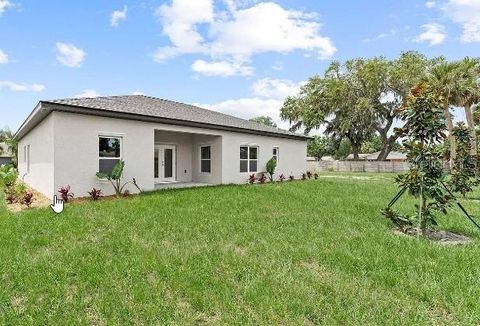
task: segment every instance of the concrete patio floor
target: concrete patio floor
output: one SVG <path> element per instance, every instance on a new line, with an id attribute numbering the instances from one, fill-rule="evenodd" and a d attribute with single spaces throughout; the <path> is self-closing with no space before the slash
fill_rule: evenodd
<path id="1" fill-rule="evenodd" d="M 190 182 L 165 182 L 161 183 L 155 183 L 155 190 L 171 189 L 188 188 L 211 186 L 213 185 L 211 184 L 206 183 Z"/>

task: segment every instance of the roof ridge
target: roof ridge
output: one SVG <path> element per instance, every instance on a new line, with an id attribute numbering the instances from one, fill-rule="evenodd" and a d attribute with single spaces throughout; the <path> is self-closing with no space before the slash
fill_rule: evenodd
<path id="1" fill-rule="evenodd" d="M 148 96 L 137 94 L 134 94 L 130 95 L 114 95 L 102 96 L 88 97 L 84 97 L 76 96 L 78 97 L 61 98 L 45 100 L 41 100 L 40 102 L 50 102 L 61 101 L 76 100 L 95 99 L 100 99 L 125 97 L 136 96 L 143 96 L 148 97 Z"/>

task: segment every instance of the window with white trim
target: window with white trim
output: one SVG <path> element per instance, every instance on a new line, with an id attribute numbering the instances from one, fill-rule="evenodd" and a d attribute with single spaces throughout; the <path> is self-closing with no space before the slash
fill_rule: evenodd
<path id="1" fill-rule="evenodd" d="M 272 155 L 275 159 L 278 164 L 279 160 L 279 148 L 280 147 L 277 146 L 273 147 Z"/>
<path id="2" fill-rule="evenodd" d="M 115 165 L 121 160 L 122 143 L 122 139 L 119 137 L 115 137 L 99 136 L 99 172 L 109 174 L 112 170 Z"/>
<path id="3" fill-rule="evenodd" d="M 201 146 L 200 149 L 200 172 L 203 173 L 211 173 L 211 146 Z"/>
<path id="4" fill-rule="evenodd" d="M 241 173 L 250 172 L 257 172 L 258 166 L 258 150 L 259 150 L 258 146 L 240 146 L 240 171 Z"/>

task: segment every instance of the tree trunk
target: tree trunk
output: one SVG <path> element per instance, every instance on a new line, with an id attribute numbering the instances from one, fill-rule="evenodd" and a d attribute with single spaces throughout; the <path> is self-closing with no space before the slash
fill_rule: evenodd
<path id="1" fill-rule="evenodd" d="M 477 147 L 476 134 L 473 117 L 472 107 L 470 104 L 466 104 L 464 108 L 468 128 L 470 132 L 471 136 L 471 147 L 472 145 L 471 151 L 471 155 L 476 156 L 477 154 Z"/>
<path id="2" fill-rule="evenodd" d="M 381 150 L 377 158 L 377 161 L 381 161 L 386 160 L 386 158 L 392 149 L 394 143 L 398 137 L 394 134 L 388 137 L 388 133 L 392 125 L 393 125 L 394 117 L 393 113 L 390 113 L 387 118 L 387 122 L 385 126 L 383 128 L 377 127 L 377 131 L 379 134 L 383 145 Z"/>
<path id="3" fill-rule="evenodd" d="M 382 161 L 386 160 L 386 159 L 391 151 L 392 151 L 393 146 L 398 137 L 395 135 L 391 135 L 390 137 L 386 138 L 383 142 L 383 147 L 380 152 L 377 158 L 377 161 Z"/>
<path id="4" fill-rule="evenodd" d="M 353 159 L 356 161 L 360 160 L 359 159 L 359 154 L 361 146 L 355 145 L 352 142 L 352 147 Z"/>
<path id="5" fill-rule="evenodd" d="M 450 106 L 448 102 L 444 104 L 444 112 L 447 126 L 449 134 L 450 148 L 450 168 L 454 167 L 453 166 L 456 155 L 456 143 L 455 138 L 453 135 L 453 123 L 451 114 L 449 110 Z"/>

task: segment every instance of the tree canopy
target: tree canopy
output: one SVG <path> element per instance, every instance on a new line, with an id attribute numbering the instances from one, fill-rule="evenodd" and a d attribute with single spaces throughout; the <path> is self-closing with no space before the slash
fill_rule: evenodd
<path id="1" fill-rule="evenodd" d="M 419 82 L 439 59 L 429 60 L 423 55 L 416 52 L 403 52 L 399 58 L 391 60 L 381 57 L 366 59 L 361 58 L 349 60 L 344 63 L 336 61 L 330 64 L 323 76 L 312 76 L 296 96 L 287 97 L 281 111 L 281 118 L 291 122 L 293 131 L 303 128 L 305 133 L 324 126 L 326 135 L 332 139 L 337 148 L 343 139 L 349 139 L 355 159 L 357 158 L 363 144 L 371 139 L 375 134 L 379 135 L 382 141 L 382 147 L 378 160 L 385 159 L 399 136 L 391 132 L 404 98 L 408 95 L 411 88 Z"/>
<path id="2" fill-rule="evenodd" d="M 270 116 L 260 116 L 259 117 L 255 117 L 248 120 L 254 122 L 267 126 L 272 127 L 277 127 L 277 125 Z"/>

